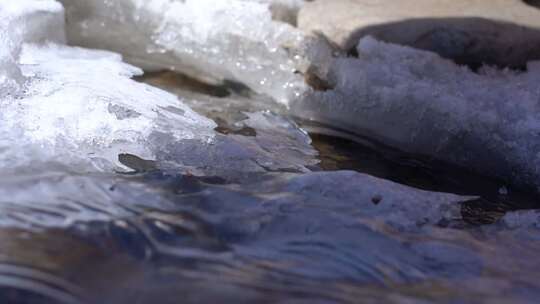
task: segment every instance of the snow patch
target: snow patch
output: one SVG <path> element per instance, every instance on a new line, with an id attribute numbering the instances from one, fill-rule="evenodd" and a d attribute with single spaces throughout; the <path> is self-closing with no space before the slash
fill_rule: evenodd
<path id="1" fill-rule="evenodd" d="M 314 92 L 293 106 L 296 115 L 367 135 L 407 152 L 431 157 L 471 169 L 483 174 L 499 177 L 515 184 L 540 190 L 540 146 L 540 74 L 537 62 L 530 62 L 526 73 L 483 67 L 476 74 L 466 67 L 460 66 L 433 53 L 377 41 L 369 36 L 361 40 L 358 46 L 359 58 L 337 58 L 329 71 L 328 80 L 334 89 L 323 92 Z"/>

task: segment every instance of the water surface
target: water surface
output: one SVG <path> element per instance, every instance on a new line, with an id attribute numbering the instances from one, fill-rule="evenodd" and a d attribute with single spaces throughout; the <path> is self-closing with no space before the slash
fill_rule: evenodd
<path id="1" fill-rule="evenodd" d="M 119 155 L 119 160 L 129 170 L 107 174 L 75 174 L 65 167 L 43 175 L 38 172 L 23 173 L 0 181 L 4 193 L 30 193 L 26 196 L 3 196 L 0 220 L 0 298 L 9 303 L 359 303 L 535 303 L 540 295 L 539 226 L 536 196 L 513 189 L 504 183 L 420 157 L 407 155 L 362 138 L 289 117 L 282 107 L 235 84 L 209 86 L 183 76 L 167 72 L 151 74 L 138 80 L 162 87 L 184 99 L 196 111 L 215 120 L 219 134 L 212 163 L 228 153 L 221 147 L 244 146 L 242 157 L 228 158 L 218 169 L 190 159 L 188 150 L 183 156 L 184 167 L 177 166 L 174 159 L 146 160 L 134 155 Z M 457 194 L 462 196 L 445 196 L 416 189 Z"/>

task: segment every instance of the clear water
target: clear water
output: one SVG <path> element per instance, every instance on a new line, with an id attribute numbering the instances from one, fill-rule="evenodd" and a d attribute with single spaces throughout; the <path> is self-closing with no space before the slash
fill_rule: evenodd
<path id="1" fill-rule="evenodd" d="M 69 168 L 59 168 L 56 174 L 23 173 L 0 183 L 6 189 L 57 189 L 53 196 L 34 197 L 35 204 L 5 207 L 0 219 L 0 281 L 1 303 L 363 303 L 535 303 L 540 296 L 540 227 L 533 209 L 537 208 L 537 196 L 510 188 L 498 181 L 472 174 L 461 168 L 455 168 L 391 150 L 374 142 L 307 122 L 296 122 L 311 133 L 312 145 L 290 140 L 298 133 L 239 123 L 251 113 L 264 110 L 270 119 L 282 119 L 297 127 L 281 108 L 237 85 L 207 86 L 173 73 L 156 73 L 139 79 L 185 97 L 200 97 L 187 102 L 197 111 L 216 120 L 222 141 L 233 140 L 268 152 L 267 170 L 243 172 L 244 167 L 210 170 L 203 176 L 191 174 L 188 170 L 142 159 L 134 155 L 119 155 L 120 162 L 133 170 L 127 173 L 80 175 L 70 173 Z M 412 225 L 406 224 L 407 218 L 362 209 L 351 199 L 329 200 L 332 189 L 320 185 L 308 192 L 292 192 L 287 182 L 305 174 L 302 168 L 318 171 L 354 170 L 422 189 L 478 196 L 459 205 L 461 217 L 431 225 L 417 221 Z M 517 210 L 530 210 L 523 214 L 531 222 L 514 225 L 511 219 L 501 220 L 504 215 Z M 65 228 L 40 227 L 39 222 L 66 221 Z M 71 221 L 72 215 L 82 210 L 93 220 Z M 412 217 L 421 219 L 427 210 L 412 207 Z M 373 204 L 384 207 L 384 195 L 373 199 Z M 8 206 L 10 197 L 0 199 Z M 388 223 L 403 221 L 403 226 Z"/>

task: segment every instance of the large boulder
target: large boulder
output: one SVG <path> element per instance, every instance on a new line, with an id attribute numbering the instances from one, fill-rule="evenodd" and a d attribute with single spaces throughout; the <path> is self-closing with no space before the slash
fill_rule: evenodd
<path id="1" fill-rule="evenodd" d="M 432 51 L 463 64 L 478 65 L 483 63 L 522 68 L 529 59 L 540 59 L 540 11 L 533 1 L 509 0 L 442 0 L 438 1 L 426 0 L 407 0 L 395 1 L 373 0 L 335 0 L 308 2 L 299 13 L 298 22 L 300 28 L 309 32 L 321 32 L 329 39 L 345 50 L 353 50 L 362 36 L 370 35 L 387 42 L 401 44 Z"/>

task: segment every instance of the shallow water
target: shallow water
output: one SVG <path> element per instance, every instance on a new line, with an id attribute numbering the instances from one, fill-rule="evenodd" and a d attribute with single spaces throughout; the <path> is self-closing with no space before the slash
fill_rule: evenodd
<path id="1" fill-rule="evenodd" d="M 477 196 L 481 198 L 463 204 L 463 213 L 472 224 L 489 224 L 495 222 L 507 212 L 513 211 L 537 209 L 539 205 L 538 195 L 508 186 L 505 182 L 476 174 L 465 169 L 409 155 L 375 144 L 368 145 L 345 138 L 326 135 L 319 133 L 312 133 L 313 144 L 320 153 L 320 167 L 324 170 L 354 170 L 420 189 L 431 191 L 451 193 L 470 196 Z M 323 133 L 333 133 L 334 131 L 327 132 L 319 126 L 315 129 Z M 313 127 L 305 126 L 309 129 Z"/>
<path id="2" fill-rule="evenodd" d="M 45 174 L 23 173 L 0 182 L 3 193 L 0 226 L 0 299 L 7 303 L 467 303 L 535 303 L 540 295 L 539 222 L 535 211 L 524 211 L 523 218 L 501 217 L 516 210 L 536 209 L 537 198 L 496 181 L 466 171 L 394 151 L 370 141 L 285 116 L 283 109 L 237 85 L 209 86 L 170 72 L 147 75 L 139 80 L 162 87 L 184 98 L 189 106 L 218 122 L 217 154 L 221 143 L 234 142 L 246 147 L 249 164 L 241 159 L 218 168 L 207 168 L 193 161 L 188 168 L 175 167 L 171 160 L 149 161 L 134 155 L 120 155 L 118 160 L 131 169 L 128 173 L 79 175 L 62 168 Z M 420 191 L 414 188 L 460 194 L 465 196 L 446 196 Z M 33 193 L 28 197 L 17 197 L 17 204 L 11 204 L 9 193 Z M 299 126 L 312 132 L 309 139 Z M 257 113 L 256 119 L 245 120 Z"/>

